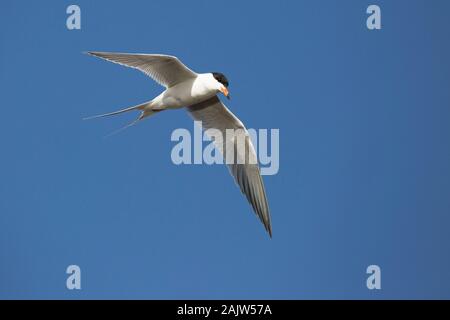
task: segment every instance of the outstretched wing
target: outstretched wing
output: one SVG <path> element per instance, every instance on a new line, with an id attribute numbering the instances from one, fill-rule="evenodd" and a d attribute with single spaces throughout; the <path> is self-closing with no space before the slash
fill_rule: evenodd
<path id="1" fill-rule="evenodd" d="M 221 152 L 235 181 L 246 197 L 268 232 L 271 237 L 272 234 L 269 207 L 262 178 L 260 174 L 256 153 L 247 130 L 241 121 L 221 102 L 217 96 L 215 96 L 205 101 L 194 105 L 187 108 L 194 120 L 202 121 L 202 125 L 205 130 L 212 129 L 219 130 L 221 135 L 213 135 L 216 148 Z M 232 129 L 235 134 L 227 133 L 227 129 Z"/>
<path id="2" fill-rule="evenodd" d="M 167 55 L 155 54 L 133 54 L 121 53 L 99 52 L 86 52 L 89 54 L 109 61 L 115 63 L 140 70 L 166 88 L 171 87 L 190 78 L 194 78 L 198 75 L 188 68 L 176 57 Z"/>

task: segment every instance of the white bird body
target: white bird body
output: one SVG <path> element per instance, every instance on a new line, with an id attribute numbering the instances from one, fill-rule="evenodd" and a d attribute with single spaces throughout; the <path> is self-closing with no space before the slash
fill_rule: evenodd
<path id="1" fill-rule="evenodd" d="M 214 78 L 211 73 L 205 73 L 203 74 L 199 74 L 194 78 L 190 78 L 167 89 L 151 101 L 150 105 L 145 109 L 149 110 L 154 110 L 177 109 L 193 105 L 215 96 L 220 90 L 220 85 Z"/>
<path id="2" fill-rule="evenodd" d="M 194 120 L 202 121 L 202 125 L 205 130 L 214 129 L 220 131 L 221 136 L 214 136 L 214 143 L 216 147 L 227 161 L 228 168 L 236 183 L 244 194 L 271 237 L 272 233 L 269 209 L 264 186 L 257 161 L 257 156 L 247 130 L 243 124 L 217 97 L 217 93 L 221 92 L 229 99 L 228 86 L 228 81 L 222 73 L 208 73 L 198 74 L 189 69 L 177 58 L 173 56 L 154 54 L 136 54 L 97 52 L 87 52 L 91 55 L 105 59 L 109 61 L 140 70 L 166 88 L 160 95 L 145 103 L 113 112 L 95 116 L 90 118 L 109 116 L 135 110 L 141 111 L 140 116 L 126 128 L 145 118 L 163 110 L 172 109 L 186 108 Z M 228 129 L 234 129 L 235 135 L 230 137 L 227 133 Z"/>

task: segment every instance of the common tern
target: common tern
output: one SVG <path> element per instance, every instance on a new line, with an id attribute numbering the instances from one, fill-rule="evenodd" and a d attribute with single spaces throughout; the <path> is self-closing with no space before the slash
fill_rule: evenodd
<path id="1" fill-rule="evenodd" d="M 139 105 L 108 113 L 86 118 L 90 119 L 115 115 L 135 110 L 140 111 L 138 118 L 127 126 L 132 125 L 145 118 L 163 110 L 185 108 L 195 121 L 200 121 L 207 134 L 211 130 L 218 130 L 223 138 L 214 135 L 214 145 L 220 151 L 223 158 L 228 160 L 230 155 L 234 161 L 226 162 L 230 172 L 241 191 L 246 197 L 271 237 L 272 233 L 270 214 L 265 189 L 258 164 L 255 150 L 247 130 L 243 124 L 220 100 L 216 94 L 221 93 L 230 100 L 230 95 L 228 89 L 229 83 L 224 74 L 216 72 L 206 73 L 196 73 L 187 67 L 175 56 L 159 54 L 138 54 L 99 52 L 86 52 L 89 54 L 118 64 L 136 69 L 141 71 L 167 89 L 153 99 Z M 226 133 L 227 129 L 234 129 L 235 135 L 230 137 Z M 238 141 L 244 141 L 244 145 L 238 145 Z"/>

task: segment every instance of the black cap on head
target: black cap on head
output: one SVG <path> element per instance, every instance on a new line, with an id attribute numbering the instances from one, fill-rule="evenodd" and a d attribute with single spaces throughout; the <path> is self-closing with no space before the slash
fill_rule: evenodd
<path id="1" fill-rule="evenodd" d="M 224 74 L 216 72 L 214 72 L 212 73 L 214 77 L 217 81 L 221 83 L 226 87 L 230 86 L 229 85 L 228 79 L 226 78 Z"/>

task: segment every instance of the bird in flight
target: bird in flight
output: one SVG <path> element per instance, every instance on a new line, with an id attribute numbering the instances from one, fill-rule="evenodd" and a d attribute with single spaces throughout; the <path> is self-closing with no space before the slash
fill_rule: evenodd
<path id="1" fill-rule="evenodd" d="M 138 118 L 125 127 L 128 127 L 147 117 L 164 110 L 185 108 L 195 121 L 201 121 L 207 135 L 212 130 L 218 130 L 222 135 L 214 135 L 214 144 L 226 161 L 228 168 L 236 183 L 251 205 L 271 238 L 272 232 L 269 208 L 265 190 L 259 167 L 255 150 L 247 130 L 243 124 L 219 99 L 217 94 L 221 92 L 226 98 L 231 99 L 228 89 L 229 83 L 224 74 L 216 72 L 208 73 L 196 73 L 184 65 L 177 57 L 159 54 L 138 54 L 99 52 L 86 52 L 90 55 L 98 57 L 108 61 L 139 70 L 166 88 L 161 94 L 151 100 L 135 106 L 116 111 L 87 118 L 90 119 L 111 116 L 131 111 L 140 111 Z M 225 133 L 230 129 L 236 133 L 231 136 Z M 238 141 L 245 141 L 239 144 Z"/>

